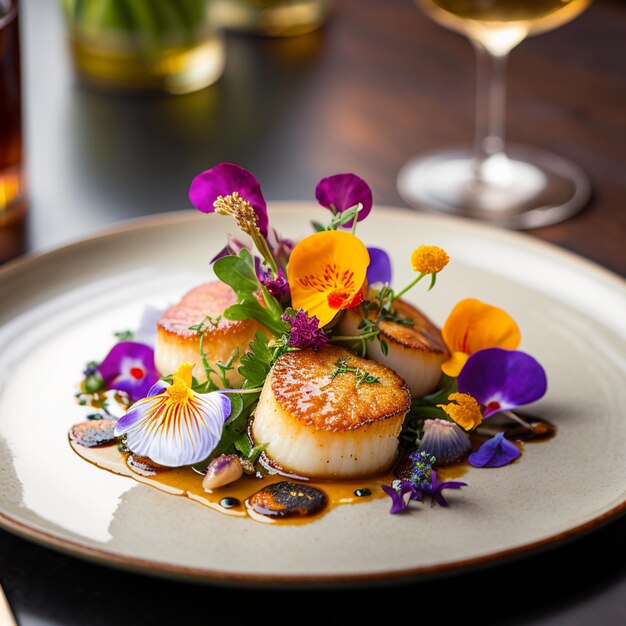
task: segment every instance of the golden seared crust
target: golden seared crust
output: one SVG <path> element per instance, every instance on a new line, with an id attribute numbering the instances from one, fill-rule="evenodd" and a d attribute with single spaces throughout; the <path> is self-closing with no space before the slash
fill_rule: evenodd
<path id="1" fill-rule="evenodd" d="M 219 281 L 215 281 L 197 286 L 186 294 L 179 303 L 169 308 L 160 319 L 158 323 L 158 331 L 159 335 L 170 340 L 177 338 L 183 341 L 198 337 L 198 332 L 190 329 L 190 327 L 199 324 L 208 316 L 216 318 L 222 315 L 225 309 L 236 303 L 236 296 L 229 286 Z M 252 320 L 233 321 L 222 318 L 217 325 L 209 325 L 204 334 L 205 338 L 217 338 L 233 335 L 246 334 L 262 327 L 256 321 Z"/>
<path id="2" fill-rule="evenodd" d="M 381 334 L 386 341 L 396 343 L 411 349 L 427 351 L 438 354 L 446 354 L 447 350 L 443 341 L 440 329 L 417 309 L 405 301 L 397 300 L 394 305 L 397 314 L 402 318 L 413 320 L 413 325 L 406 325 L 390 321 L 381 321 L 380 326 Z"/>
<path id="3" fill-rule="evenodd" d="M 326 346 L 317 352 L 310 349 L 283 354 L 274 365 L 271 382 L 273 394 L 280 408 L 301 422 L 317 429 L 333 432 L 357 429 L 362 426 L 405 414 L 410 408 L 410 391 L 403 379 L 390 369 L 376 362 L 358 357 L 345 349 L 333 346 Z M 358 384 L 354 372 L 341 373 L 333 377 L 339 359 L 345 359 L 348 365 L 357 367 L 378 378 L 380 382 Z"/>

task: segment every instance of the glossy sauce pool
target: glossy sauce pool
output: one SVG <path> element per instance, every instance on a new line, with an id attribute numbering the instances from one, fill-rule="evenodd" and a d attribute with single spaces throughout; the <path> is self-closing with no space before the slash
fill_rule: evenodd
<path id="1" fill-rule="evenodd" d="M 384 484 L 390 485 L 393 478 L 391 472 L 373 477 L 342 481 L 299 481 L 276 474 L 269 475 L 263 478 L 243 477 L 237 481 L 208 493 L 202 487 L 202 476 L 189 467 L 175 468 L 159 471 L 155 476 L 144 476 L 131 469 L 127 463 L 128 453 L 120 452 L 116 444 L 99 447 L 86 447 L 70 441 L 71 448 L 81 457 L 92 464 L 116 474 L 132 478 L 137 481 L 149 485 L 172 495 L 187 497 L 221 513 L 237 517 L 249 517 L 262 523 L 295 524 L 309 523 L 322 516 L 337 506 L 362 503 L 386 497 L 380 486 Z M 268 485 L 287 480 L 317 487 L 327 495 L 327 503 L 323 510 L 315 515 L 303 517 L 273 518 L 256 513 L 245 505 L 246 500 L 255 493 Z M 225 506 L 221 502 L 228 498 L 234 498 L 240 503 L 235 506 Z M 365 496 L 356 496 L 355 491 L 368 489 L 371 493 Z"/>

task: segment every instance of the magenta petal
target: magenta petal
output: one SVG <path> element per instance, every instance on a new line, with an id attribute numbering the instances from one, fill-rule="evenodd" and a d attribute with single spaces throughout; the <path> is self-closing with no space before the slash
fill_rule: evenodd
<path id="1" fill-rule="evenodd" d="M 498 467 L 506 465 L 510 463 L 521 455 L 520 450 L 512 443 L 505 438 L 503 433 L 501 432 L 496 435 L 482 444 L 477 451 L 469 455 L 468 459 L 471 465 L 475 467 Z"/>
<path id="2" fill-rule="evenodd" d="M 369 284 L 372 284 L 377 282 L 390 283 L 392 276 L 391 261 L 389 255 L 382 249 L 374 247 L 369 247 L 367 248 L 370 258 L 370 263 L 367 269 L 366 277 Z"/>
<path id="3" fill-rule="evenodd" d="M 335 175 L 322 179 L 318 184 L 315 191 L 316 198 L 320 205 L 331 210 L 331 205 L 340 213 L 359 204 L 363 206 L 358 216 L 357 221 L 365 219 L 371 210 L 373 202 L 371 189 L 364 180 L 352 173 L 344 173 Z M 343 226 L 352 227 L 353 220 Z"/>
<path id="4" fill-rule="evenodd" d="M 497 347 L 478 351 L 469 357 L 458 377 L 458 392 L 469 394 L 486 407 L 484 415 L 486 417 L 498 412 L 508 410 L 534 402 L 545 394 L 547 387 L 547 379 L 544 369 L 533 357 L 523 352 L 505 350 Z"/>
<path id="5" fill-rule="evenodd" d="M 227 196 L 236 191 L 244 198 L 250 202 L 258 219 L 257 224 L 262 235 L 267 238 L 268 230 L 268 224 L 267 207 L 258 182 L 254 175 L 237 165 L 229 163 L 221 163 L 195 177 L 191 184 L 189 192 L 189 198 L 194 207 L 205 214 L 214 212 L 214 202 L 220 196 Z"/>

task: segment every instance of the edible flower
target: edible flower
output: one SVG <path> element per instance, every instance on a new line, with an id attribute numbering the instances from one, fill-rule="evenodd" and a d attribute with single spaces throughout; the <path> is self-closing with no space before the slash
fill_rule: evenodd
<path id="1" fill-rule="evenodd" d="M 445 465 L 458 462 L 464 459 L 471 450 L 471 444 L 469 438 L 459 427 L 456 423 L 441 419 L 428 419 L 424 421 L 423 432 L 423 436 L 418 449 L 428 453 L 436 457 L 438 464 Z"/>
<path id="2" fill-rule="evenodd" d="M 433 505 L 436 503 L 442 506 L 449 506 L 442 493 L 444 489 L 459 489 L 468 484 L 458 481 L 450 481 L 440 482 L 438 479 L 437 473 L 434 469 L 431 474 L 431 485 L 425 491 L 431 498 L 431 504 Z"/>
<path id="3" fill-rule="evenodd" d="M 366 276 L 368 284 L 381 283 L 387 284 L 391 282 L 392 275 L 391 262 L 389 255 L 382 249 L 375 247 L 369 247 L 367 248 L 370 258 L 370 263 L 368 267 Z"/>
<path id="4" fill-rule="evenodd" d="M 411 264 L 414 271 L 423 274 L 435 274 L 441 271 L 449 262 L 449 257 L 444 250 L 436 246 L 421 245 L 412 252 L 411 259 Z"/>
<path id="5" fill-rule="evenodd" d="M 254 175 L 236 164 L 222 163 L 194 177 L 190 187 L 189 199 L 198 210 L 205 213 L 215 213 L 232 216 L 240 230 L 251 237 L 258 251 L 276 274 L 278 268 L 267 243 L 268 229 L 267 207 L 258 182 Z"/>
<path id="6" fill-rule="evenodd" d="M 475 299 L 469 298 L 461 301 L 453 308 L 442 328 L 442 336 L 451 356 L 441 367 L 445 374 L 452 377 L 458 376 L 470 355 L 486 348 L 502 348 L 510 350 L 516 349 L 520 342 L 521 336 L 518 326 L 512 318 L 503 310 Z"/>
<path id="7" fill-rule="evenodd" d="M 189 198 L 194 207 L 203 213 L 211 213 L 215 212 L 232 215 L 242 231 L 248 233 L 251 224 L 257 227 L 264 238 L 268 236 L 268 224 L 267 207 L 257 179 L 252 173 L 237 165 L 230 163 L 221 163 L 195 177 L 190 185 Z"/>
<path id="8" fill-rule="evenodd" d="M 302 349 L 311 348 L 316 352 L 327 343 L 328 337 L 324 331 L 319 327 L 319 320 L 315 316 L 309 317 L 304 310 L 300 310 L 291 315 L 287 314 L 283 315 L 281 319 L 289 324 L 288 345 L 291 348 Z"/>
<path id="9" fill-rule="evenodd" d="M 191 389 L 193 364 L 183 363 L 173 376 L 171 385 L 161 381 L 154 385 L 146 397 L 133 404 L 125 415 L 118 420 L 115 427 L 115 436 L 126 435 L 126 445 L 134 454 L 147 457 L 158 464 L 169 467 L 177 467 L 197 463 L 207 458 L 215 448 L 220 440 L 224 423 L 231 413 L 231 402 L 228 396 L 218 391 L 200 395 Z"/>
<path id="10" fill-rule="evenodd" d="M 256 265 L 256 271 L 258 279 L 267 289 L 269 293 L 279 301 L 287 301 L 290 293 L 289 285 L 285 274 L 281 268 L 278 268 L 278 273 L 274 275 L 271 270 L 265 270 L 258 262 Z"/>
<path id="11" fill-rule="evenodd" d="M 469 455 L 468 459 L 471 465 L 475 467 L 498 467 L 506 465 L 510 463 L 521 455 L 520 450 L 512 443 L 505 438 L 503 432 L 499 432 L 495 436 L 483 443 L 477 451 Z"/>
<path id="12" fill-rule="evenodd" d="M 451 393 L 448 398 L 451 402 L 447 404 L 439 404 L 436 406 L 440 408 L 454 421 L 467 431 L 473 430 L 483 421 L 483 415 L 479 405 L 475 398 L 467 393 Z"/>
<path id="13" fill-rule="evenodd" d="M 399 513 L 407 509 L 411 500 L 422 501 L 425 495 L 431 496 L 431 505 L 437 503 L 444 507 L 448 505 L 442 493 L 445 488 L 458 489 L 466 485 L 466 483 L 452 481 L 440 482 L 433 467 L 437 459 L 427 452 L 418 450 L 411 453 L 408 457 L 408 467 L 405 462 L 401 478 L 393 481 L 391 486 L 382 484 L 382 490 L 392 499 L 391 514 Z"/>
<path id="14" fill-rule="evenodd" d="M 154 363 L 154 350 L 146 344 L 133 341 L 124 341 L 116 344 L 97 368 L 99 373 L 108 389 L 113 389 L 125 392 L 133 402 L 145 397 L 149 390 L 160 379 Z"/>
<path id="15" fill-rule="evenodd" d="M 295 247 L 291 255 L 288 270 L 288 277 L 293 309 L 302 309 L 311 317 L 318 317 L 320 328 L 331 322 L 339 311 L 359 305 L 363 299 L 363 291 L 369 259 L 369 255 L 365 246 L 355 235 L 342 231 L 324 231 L 305 237 Z"/>
<path id="16" fill-rule="evenodd" d="M 343 173 L 324 178 L 318 184 L 315 191 L 316 198 L 320 205 L 332 211 L 333 215 L 340 214 L 355 207 L 361 206 L 356 218 L 356 222 L 360 222 L 367 217 L 371 210 L 373 202 L 371 189 L 364 180 L 352 173 Z M 350 228 L 356 224 L 354 219 L 343 225 Z"/>
<path id="17" fill-rule="evenodd" d="M 510 351 L 497 348 L 478 351 L 468 359 L 458 378 L 458 388 L 460 392 L 470 394 L 485 407 L 484 417 L 486 418 L 498 412 L 511 410 L 535 401 L 545 394 L 547 387 L 547 378 L 543 368 L 532 356 L 520 351 Z"/>
<path id="18" fill-rule="evenodd" d="M 436 246 L 431 246 L 421 245 L 412 252 L 411 259 L 411 265 L 414 271 L 418 272 L 418 276 L 406 286 L 402 289 L 394 294 L 393 299 L 396 300 L 412 288 L 427 275 L 431 275 L 431 281 L 428 290 L 431 290 L 435 285 L 438 273 L 443 270 L 449 261 L 449 257 L 443 249 Z"/>

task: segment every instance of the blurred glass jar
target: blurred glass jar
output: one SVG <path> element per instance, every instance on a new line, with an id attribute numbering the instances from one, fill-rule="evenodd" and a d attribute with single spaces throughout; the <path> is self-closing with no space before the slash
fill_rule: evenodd
<path id="1" fill-rule="evenodd" d="M 330 0 L 215 0 L 212 4 L 212 22 L 227 29 L 255 33 L 267 36 L 293 36 L 305 34 L 319 28 L 328 18 L 330 6 Z"/>
<path id="2" fill-rule="evenodd" d="M 201 89 L 215 82 L 223 72 L 225 60 L 224 42 L 211 19 L 211 0 L 62 0 L 68 26 L 68 32 L 74 64 L 79 75 L 87 84 L 113 91 L 163 91 L 174 94 L 187 93 Z"/>

